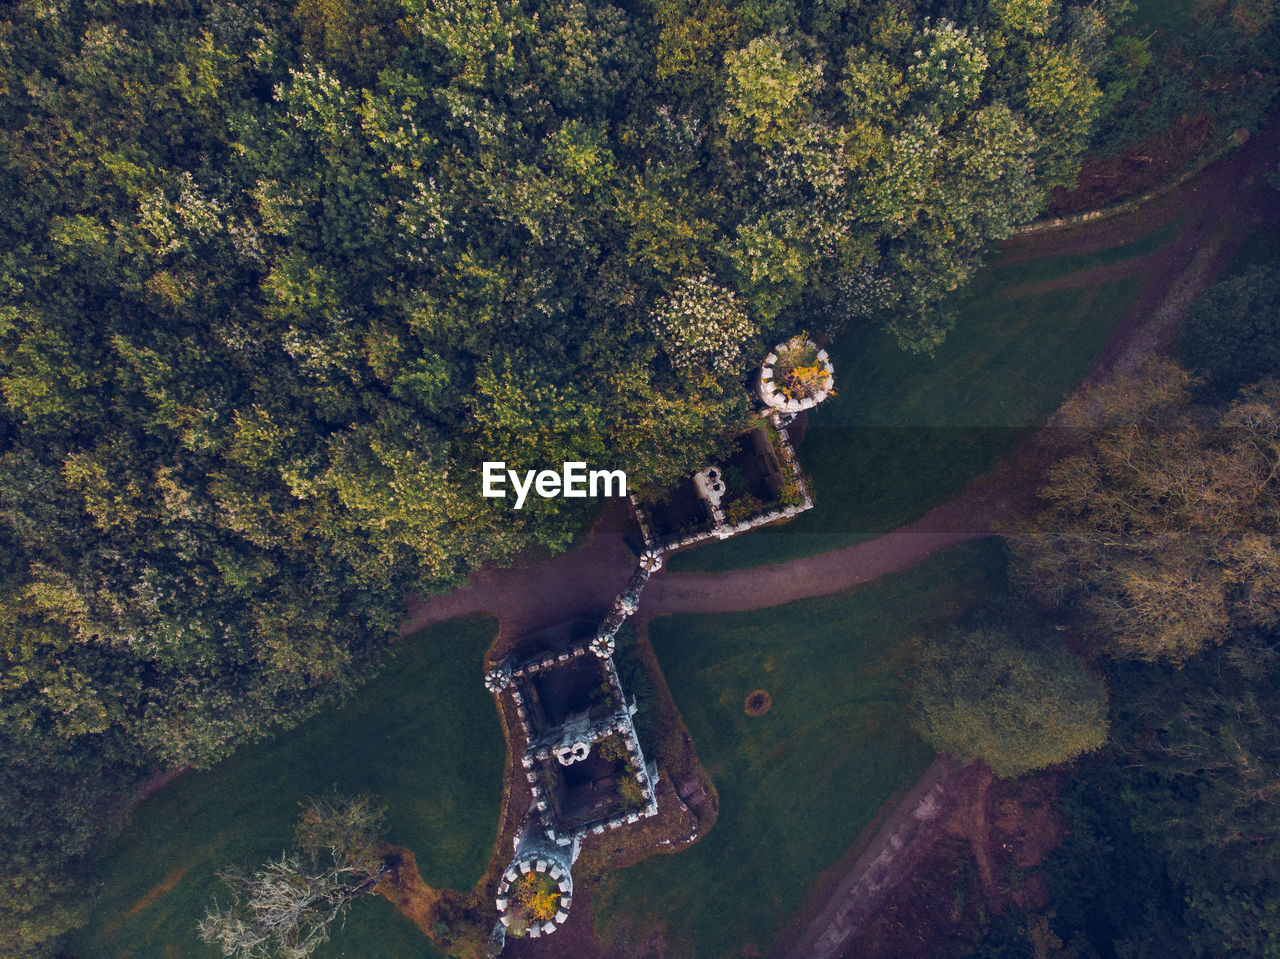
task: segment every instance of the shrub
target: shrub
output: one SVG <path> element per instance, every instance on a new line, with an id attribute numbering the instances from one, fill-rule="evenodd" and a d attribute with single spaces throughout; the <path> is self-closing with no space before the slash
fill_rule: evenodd
<path id="1" fill-rule="evenodd" d="M 707 367 L 719 373 L 731 373 L 739 368 L 745 347 L 755 337 L 756 329 L 733 292 L 715 283 L 709 275 L 682 279 L 657 307 L 651 317 L 653 327 L 676 368 L 683 372 Z"/>
<path id="2" fill-rule="evenodd" d="M 778 358 L 774 366 L 774 381 L 779 391 L 791 399 L 802 399 L 813 395 L 820 390 L 827 376 L 826 370 L 818 354 L 819 350 L 809 339 L 807 333 L 801 332 L 790 339 L 778 353 Z"/>
<path id="3" fill-rule="evenodd" d="M 1108 732 L 1106 688 L 1053 634 L 1034 632 L 1028 635 L 997 627 L 970 629 L 953 627 L 923 645 L 914 685 L 913 725 L 937 749 L 967 759 L 983 757 L 998 775 L 1011 777 L 1068 760 L 1104 745 Z"/>
<path id="4" fill-rule="evenodd" d="M 746 494 L 736 499 L 729 504 L 726 510 L 726 515 L 728 522 L 736 524 L 758 514 L 763 511 L 764 505 L 758 498 L 750 494 Z"/>
<path id="5" fill-rule="evenodd" d="M 559 907 L 559 892 L 557 884 L 547 874 L 532 870 L 518 878 L 511 885 L 511 900 L 518 908 L 523 918 L 544 921 L 553 919 Z"/>
<path id="6" fill-rule="evenodd" d="M 622 736 L 615 733 L 599 742 L 597 748 L 601 757 L 606 760 L 614 762 L 627 762 L 629 758 L 629 752 Z"/>
<path id="7" fill-rule="evenodd" d="M 633 775 L 628 775 L 619 783 L 619 794 L 628 812 L 637 811 L 645 806 L 646 798 L 642 787 Z"/>
<path id="8" fill-rule="evenodd" d="M 1214 386 L 1225 393 L 1232 393 L 1241 385 L 1275 374 L 1280 367 L 1280 259 L 1256 266 L 1239 276 L 1230 278 L 1211 288 L 1194 306 L 1187 317 L 1182 344 L 1187 364 L 1195 371 L 1204 373 Z"/>

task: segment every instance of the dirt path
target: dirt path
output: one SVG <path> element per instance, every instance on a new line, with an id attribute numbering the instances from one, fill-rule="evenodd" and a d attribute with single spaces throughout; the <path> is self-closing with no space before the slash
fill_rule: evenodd
<path id="1" fill-rule="evenodd" d="M 959 805 L 977 771 L 946 757 L 938 757 L 887 818 L 872 840 L 843 876 L 833 881 L 826 902 L 807 924 L 805 931 L 777 954 L 784 959 L 833 959 L 842 953 L 847 942 L 868 917 L 880 890 L 912 870 L 932 845 L 944 822 Z"/>
<path id="2" fill-rule="evenodd" d="M 498 616 L 501 622 L 501 642 L 509 643 L 521 635 L 577 617 L 603 618 L 635 568 L 636 557 L 624 540 L 631 521 L 630 506 L 624 498 L 612 503 L 581 548 L 536 564 L 499 569 L 482 569 L 472 576 L 467 586 L 444 595 L 410 599 L 408 613 L 400 628 L 401 637 L 455 617 L 472 613 L 486 613 Z"/>

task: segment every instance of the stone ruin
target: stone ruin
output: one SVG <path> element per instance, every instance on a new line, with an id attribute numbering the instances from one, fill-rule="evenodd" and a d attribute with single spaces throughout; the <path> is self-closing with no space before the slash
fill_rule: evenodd
<path id="1" fill-rule="evenodd" d="M 572 867 L 583 839 L 657 815 L 657 765 L 646 761 L 634 725 L 637 701 L 624 692 L 613 659 L 616 632 L 638 608 L 639 596 L 650 575 L 663 566 L 660 553 L 645 551 L 628 583 L 591 639 L 558 653 L 547 652 L 527 658 L 508 657 L 485 674 L 485 686 L 496 695 L 511 697 L 526 743 L 520 759 L 533 798 L 517 835 L 514 856 L 498 887 L 496 903 L 500 917 L 493 941 L 500 945 L 508 933 L 532 937 L 550 934 L 567 919 L 572 900 Z M 510 893 L 512 883 L 531 870 L 545 873 L 558 884 L 560 904 L 553 918 L 525 924 L 514 918 Z M 599 744 L 613 739 L 610 757 Z"/>
<path id="2" fill-rule="evenodd" d="M 751 436 L 754 443 L 763 435 L 772 435 L 767 445 L 776 446 L 776 452 L 769 451 L 767 455 L 776 458 L 776 468 L 780 478 L 794 483 L 800 498 L 796 504 L 781 504 L 732 523 L 723 504 L 729 492 L 720 466 L 712 465 L 694 475 L 693 486 L 711 521 L 705 529 L 665 536 L 658 533 L 649 510 L 634 491 L 629 496 L 646 547 L 656 555 L 687 548 L 714 539 L 726 539 L 758 527 L 792 518 L 812 508 L 813 503 L 808 486 L 784 427 L 791 417 L 773 411 L 768 414 L 767 425 L 750 431 L 742 436 Z"/>
<path id="3" fill-rule="evenodd" d="M 733 495 L 720 464 L 710 465 L 692 476 L 692 488 L 705 508 L 707 520 L 672 531 L 662 532 L 653 512 L 633 490 L 629 497 L 646 546 L 654 554 L 684 549 L 713 539 L 725 539 L 764 525 L 789 519 L 812 508 L 813 503 L 807 483 L 787 434 L 786 427 L 800 412 L 812 408 L 833 394 L 834 372 L 828 354 L 802 333 L 775 347 L 764 360 L 758 376 L 756 391 L 763 406 L 760 410 L 764 424 L 742 434 L 739 438 L 750 436 L 758 454 L 771 462 L 770 471 L 776 473 L 775 479 L 793 484 L 799 500 L 779 502 L 753 515 L 730 520 L 732 509 L 726 509 L 726 503 Z M 775 365 L 792 350 L 811 348 L 822 371 L 822 381 L 811 395 L 796 400 L 786 396 L 778 387 L 774 379 Z M 762 449 L 761 437 L 768 437 L 765 443 L 771 450 Z"/>
<path id="4" fill-rule="evenodd" d="M 551 918 L 525 923 L 524 934 L 531 938 L 536 938 L 553 932 L 567 920 L 572 903 L 573 888 L 571 867 L 579 852 L 579 845 L 576 840 L 567 848 L 551 841 L 536 828 L 531 829 L 527 820 L 517 833 L 515 857 L 505 871 L 498 885 L 496 903 L 500 924 L 504 932 L 512 927 L 514 911 L 511 907 L 511 888 L 521 876 L 533 872 L 544 874 L 557 887 L 556 911 Z"/>
<path id="5" fill-rule="evenodd" d="M 772 434 L 769 456 L 778 472 L 796 486 L 800 503 L 770 510 L 731 524 L 721 504 L 727 492 L 722 469 L 713 464 L 695 475 L 693 482 L 711 517 L 710 531 L 663 541 L 654 535 L 649 516 L 634 493 L 630 496 L 646 547 L 631 577 L 590 641 L 576 643 L 565 651 L 518 658 L 513 654 L 486 672 L 484 684 L 496 697 L 511 697 L 526 743 L 520 759 L 533 799 L 516 836 L 514 856 L 498 884 L 495 902 L 499 916 L 490 947 L 500 952 L 507 934 L 535 937 L 551 934 L 568 919 L 573 895 L 572 868 L 584 840 L 658 814 L 656 764 L 646 762 L 635 728 L 636 699 L 625 694 L 613 660 L 618 630 L 638 608 L 640 595 L 649 577 L 662 568 L 664 551 L 683 548 L 710 538 L 723 539 L 813 508 L 812 498 L 784 428 L 797 413 L 824 400 L 832 390 L 832 367 L 824 350 L 816 354 L 825 371 L 825 381 L 815 395 L 794 401 L 781 394 L 771 380 L 778 353 L 796 344 L 796 337 L 765 358 L 758 389 Z M 512 900 L 513 885 L 530 872 L 546 874 L 556 894 L 554 915 L 531 922 L 516 915 Z M 607 768 L 604 796 L 595 795 L 602 781 L 591 779 L 591 765 Z M 634 775 L 631 793 L 639 802 L 628 802 L 622 790 Z M 616 737 L 610 758 L 602 744 Z M 759 434 L 751 437 L 762 455 Z M 609 776 L 618 788 L 609 795 Z"/>

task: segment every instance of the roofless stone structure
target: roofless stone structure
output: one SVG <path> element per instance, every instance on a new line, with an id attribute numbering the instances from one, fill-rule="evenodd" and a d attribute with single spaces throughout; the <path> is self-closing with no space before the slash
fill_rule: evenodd
<path id="1" fill-rule="evenodd" d="M 639 607 L 640 595 L 650 576 L 662 567 L 664 550 L 684 548 L 711 536 L 722 538 L 795 515 L 812 507 L 811 497 L 785 431 L 786 422 L 831 394 L 832 368 L 826 354 L 802 334 L 777 347 L 765 361 L 758 387 L 771 432 L 749 431 L 757 456 L 770 466 L 771 483 L 791 501 L 730 523 L 722 504 L 727 491 L 721 468 L 713 465 L 694 476 L 695 490 L 711 511 L 711 530 L 666 540 L 655 537 L 650 517 L 633 492 L 631 498 L 646 546 L 632 575 L 592 638 L 558 652 L 548 651 L 526 657 L 509 656 L 485 674 L 485 685 L 496 697 L 510 696 L 526 743 L 520 759 L 533 798 L 516 836 L 513 858 L 498 884 L 495 902 L 499 918 L 491 943 L 500 951 L 507 935 L 537 937 L 551 934 L 568 919 L 573 897 L 572 868 L 585 837 L 604 833 L 658 814 L 656 764 L 647 763 L 633 723 L 638 704 L 622 687 L 613 659 L 616 632 Z M 791 385 L 774 383 L 774 369 L 780 354 L 794 366 L 803 360 L 804 396 Z"/>
<path id="2" fill-rule="evenodd" d="M 814 407 L 833 392 L 834 370 L 826 351 L 821 349 L 803 333 L 777 346 L 766 358 L 761 368 L 757 389 L 760 398 L 768 408 L 789 414 L 794 414 Z"/>
<path id="3" fill-rule="evenodd" d="M 510 696 L 524 734 L 525 746 L 521 760 L 533 799 L 515 840 L 515 855 L 498 886 L 496 904 L 500 918 L 494 941 L 503 942 L 506 935 L 537 937 L 554 932 L 567 919 L 572 901 L 572 869 L 583 839 L 657 815 L 657 767 L 646 761 L 633 722 L 637 702 L 623 690 L 613 659 L 616 632 L 638 607 L 639 595 L 649 576 L 663 565 L 660 554 L 648 550 L 593 638 L 559 653 L 548 652 L 524 658 L 509 656 L 485 675 L 485 686 L 497 696 Z"/>

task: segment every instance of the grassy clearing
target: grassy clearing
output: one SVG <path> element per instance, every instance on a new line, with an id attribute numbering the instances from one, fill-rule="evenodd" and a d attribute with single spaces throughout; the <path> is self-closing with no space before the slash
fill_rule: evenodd
<path id="1" fill-rule="evenodd" d="M 199 943 L 193 928 L 214 895 L 226 896 L 215 871 L 229 864 L 257 864 L 291 846 L 300 800 L 336 785 L 344 791 L 370 790 L 388 805 L 388 840 L 414 850 L 425 880 L 433 886 L 469 889 L 483 873 L 492 849 L 499 819 L 505 745 L 493 702 L 481 683 L 482 656 L 496 633 L 496 619 L 471 616 L 432 628 L 400 642 L 389 665 L 345 706 L 322 713 L 292 731 L 244 749 L 209 771 L 188 773 L 141 805 L 125 833 L 102 855 L 96 870 L 103 886 L 100 904 L 70 951 L 83 959 L 213 958 L 221 954 Z M 434 959 L 442 954 L 386 901 L 371 895 L 353 904 L 343 927 L 317 955 L 326 959 Z"/>
<path id="2" fill-rule="evenodd" d="M 810 427 L 798 453 L 815 489 L 816 508 L 787 524 L 704 546 L 671 557 L 672 571 L 716 571 L 785 561 L 851 545 L 908 523 L 950 498 L 1010 451 L 1027 432 L 1043 421 L 1084 377 L 1109 336 L 1137 297 L 1140 283 L 1135 278 L 1047 292 L 1036 285 L 1148 255 L 1174 239 L 1178 223 L 1153 229 L 1127 244 L 1087 254 L 1026 258 L 1025 246 L 997 257 L 976 276 L 960 305 L 957 326 L 933 357 L 908 354 L 883 332 L 866 328 L 838 338 L 831 349 L 838 395 L 810 412 Z"/>
<path id="3" fill-rule="evenodd" d="M 1002 291 L 1012 291 L 1027 284 L 1052 282 L 1080 272 L 1105 268 L 1153 254 L 1175 240 L 1182 223 L 1176 219 L 1155 228 L 1128 242 L 1094 251 L 1049 257 L 1033 256 L 1021 264 L 1021 269 L 1010 269 L 1006 277 L 999 275 L 1003 259 L 998 257 L 976 277 L 971 291 L 977 291 L 987 273 L 995 273 L 994 281 Z M 1128 215 L 1130 222 L 1142 216 L 1142 210 Z M 1051 233 L 1044 236 L 1044 240 L 1054 239 L 1057 235 Z M 962 319 L 973 315 L 962 308 Z"/>
<path id="4" fill-rule="evenodd" d="M 674 856 L 658 856 L 607 877 L 597 901 L 606 941 L 663 926 L 670 959 L 765 955 L 781 927 L 802 902 L 815 878 L 839 857 L 895 789 L 922 773 L 933 753 L 907 729 L 901 677 L 912 636 L 952 620 L 1002 586 L 1004 559 L 999 544 L 990 540 L 950 549 L 909 571 L 845 593 L 749 613 L 666 617 L 649 623 L 649 634 L 670 689 L 721 799 L 718 823 L 697 845 Z M 773 706 L 761 717 L 747 717 L 743 701 L 756 689 L 769 691 Z"/>

